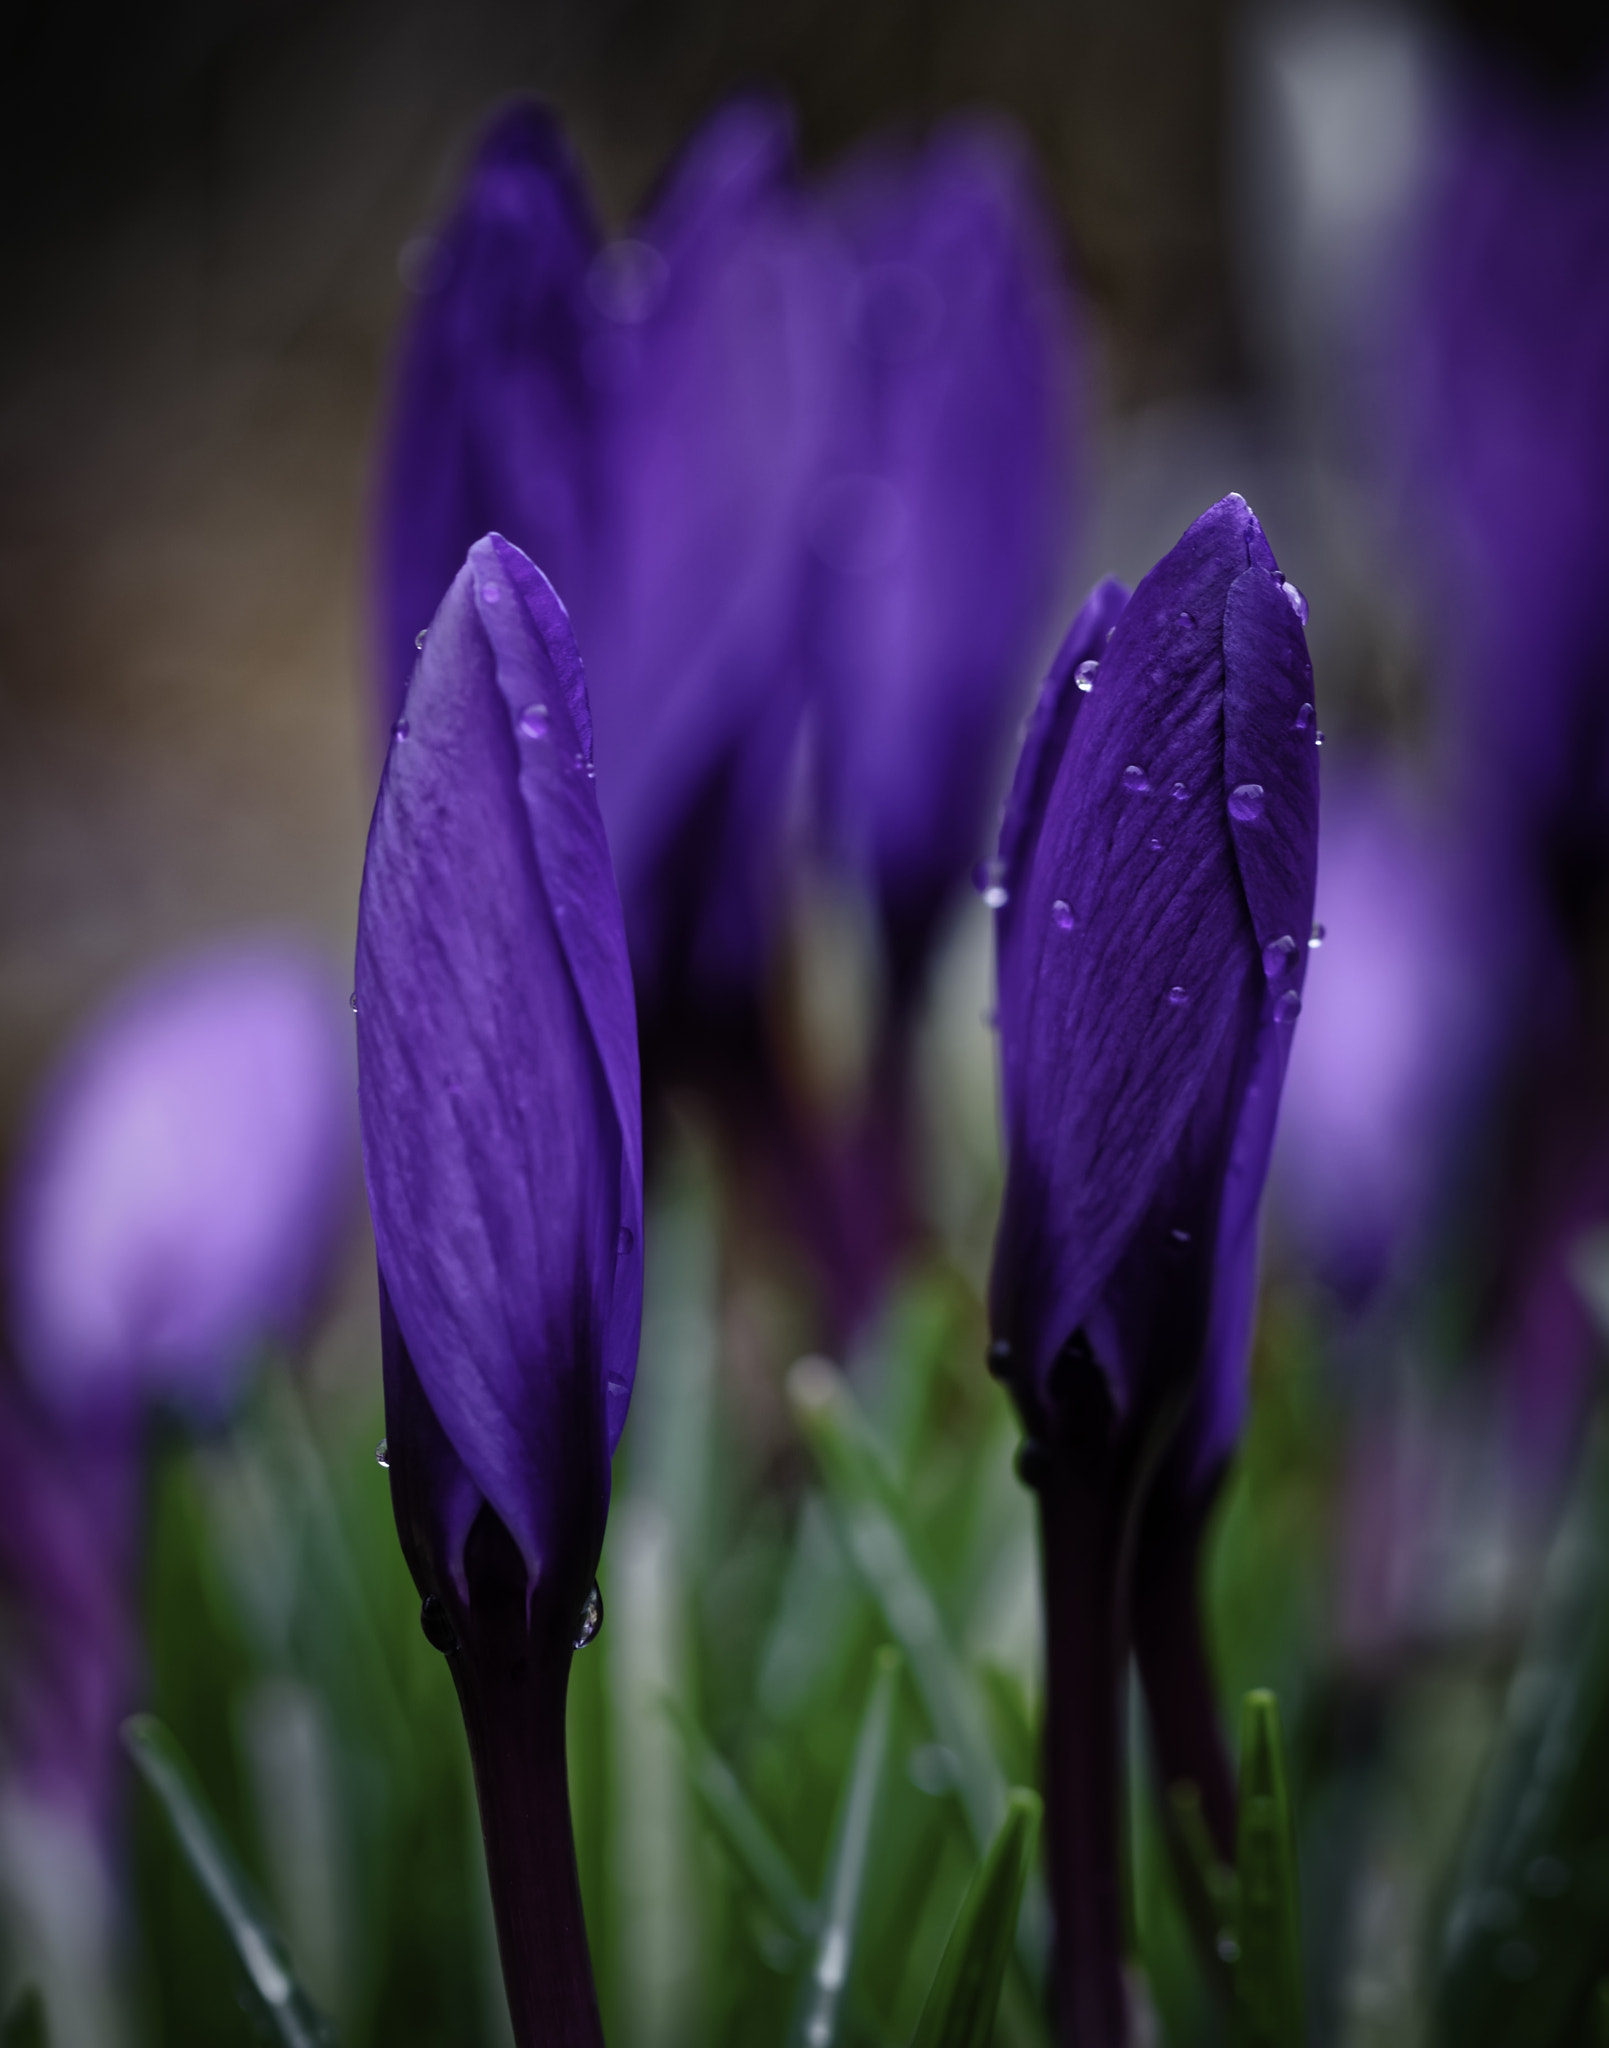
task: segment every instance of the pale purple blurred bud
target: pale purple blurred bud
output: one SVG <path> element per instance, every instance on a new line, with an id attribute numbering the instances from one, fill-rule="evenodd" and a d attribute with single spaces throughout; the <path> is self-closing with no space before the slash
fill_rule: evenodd
<path id="1" fill-rule="evenodd" d="M 49 1082 L 25 1139 L 12 1193 L 8 1244 L 13 1335 L 21 1367 L 38 1394 L 57 1409 L 115 1408 L 152 1395 L 207 1413 L 226 1403 L 262 1342 L 296 1340 L 314 1309 L 339 1244 L 342 1211 L 356 1180 L 353 1063 L 341 996 L 316 953 L 277 935 L 227 943 L 165 966 L 118 997 L 87 1029 Z"/>

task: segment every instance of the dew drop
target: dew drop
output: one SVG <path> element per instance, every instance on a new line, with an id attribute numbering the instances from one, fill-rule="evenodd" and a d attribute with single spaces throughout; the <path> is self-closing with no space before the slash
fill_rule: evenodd
<path id="1" fill-rule="evenodd" d="M 1064 932 L 1070 931 L 1074 928 L 1075 918 L 1069 903 L 1063 899 L 1056 899 L 1052 906 L 1052 919 L 1058 929 Z"/>
<path id="2" fill-rule="evenodd" d="M 1009 900 L 1005 864 L 996 857 L 979 862 L 973 871 L 973 884 L 987 908 L 996 911 L 1005 907 Z"/>
<path id="3" fill-rule="evenodd" d="M 442 1654 L 451 1655 L 459 1648 L 458 1641 L 444 1604 L 436 1594 L 429 1594 L 423 1601 L 420 1612 L 420 1625 L 427 1642 Z"/>
<path id="4" fill-rule="evenodd" d="M 1322 947 L 1327 935 L 1325 926 L 1320 922 L 1314 922 L 1307 944 L 1310 950 L 1317 950 Z"/>
<path id="5" fill-rule="evenodd" d="M 1150 851 L 1155 854 L 1163 852 L 1163 843 L 1161 839 L 1153 836 L 1148 843 Z"/>
<path id="6" fill-rule="evenodd" d="M 1308 618 L 1308 605 L 1304 596 L 1297 586 L 1287 578 L 1282 578 L 1280 587 L 1300 623 L 1305 626 Z"/>
<path id="7" fill-rule="evenodd" d="M 1074 680 L 1079 691 L 1088 694 L 1094 687 L 1099 665 L 1098 660 L 1086 660 L 1078 664 L 1074 672 Z"/>
<path id="8" fill-rule="evenodd" d="M 619 1231 L 617 1239 L 617 1257 L 626 1257 L 635 1249 L 635 1237 L 633 1231 L 628 1227 L 623 1226 Z"/>
<path id="9" fill-rule="evenodd" d="M 1309 730 L 1312 724 L 1314 713 L 1314 705 L 1309 702 L 1304 702 L 1299 710 L 1294 723 L 1294 729 L 1299 732 L 1305 732 Z"/>
<path id="10" fill-rule="evenodd" d="M 1196 622 L 1193 616 L 1186 610 L 1182 610 L 1178 615 L 1178 620 L 1187 625 L 1193 627 Z"/>
<path id="11" fill-rule="evenodd" d="M 1276 1024 L 1285 1025 L 1292 1024 L 1302 1008 L 1301 996 L 1294 990 L 1288 990 L 1279 997 L 1274 1006 L 1273 1013 Z"/>
<path id="12" fill-rule="evenodd" d="M 610 1375 L 606 1382 L 606 1390 L 609 1395 L 619 1397 L 627 1395 L 630 1391 L 627 1381 L 619 1375 Z"/>
<path id="13" fill-rule="evenodd" d="M 1325 734 L 1320 730 L 1315 732 L 1314 739 L 1315 746 L 1322 748 L 1325 743 Z"/>
<path id="14" fill-rule="evenodd" d="M 531 739 L 541 739 L 548 732 L 549 718 L 547 707 L 544 703 L 534 702 L 524 707 L 519 720 L 519 728 L 522 734 Z"/>
<path id="15" fill-rule="evenodd" d="M 1230 795 L 1228 802 L 1228 810 L 1231 817 L 1238 822 L 1251 823 L 1260 821 L 1263 815 L 1265 793 L 1262 784 L 1248 783 L 1237 786 Z"/>
<path id="16" fill-rule="evenodd" d="M 1186 1004 L 1188 1000 L 1188 993 L 1184 987 L 1175 985 L 1167 991 L 1167 1000 L 1171 1006 L 1180 1007 Z"/>
<path id="17" fill-rule="evenodd" d="M 390 1462 L 387 1437 L 382 1436 L 375 1448 L 375 1457 L 377 1465 L 382 1469 L 388 1470 Z"/>
<path id="18" fill-rule="evenodd" d="M 480 594 L 484 603 L 488 605 L 497 605 L 501 600 L 501 592 L 499 587 L 494 583 L 489 582 L 482 585 Z"/>
<path id="19" fill-rule="evenodd" d="M 1186 785 L 1177 780 L 1172 786 L 1170 793 L 1172 800 L 1179 803 L 1188 801 L 1190 793 Z"/>
<path id="20" fill-rule="evenodd" d="M 354 1016 L 358 1013 L 358 997 L 354 988 L 349 997 L 349 1009 Z"/>
<path id="21" fill-rule="evenodd" d="M 1122 780 L 1124 788 L 1131 793 L 1139 794 L 1148 792 L 1150 787 L 1145 771 L 1137 765 L 1131 764 L 1123 770 Z"/>
<path id="22" fill-rule="evenodd" d="M 1278 979 L 1286 972 L 1297 949 L 1294 937 L 1287 933 L 1265 945 L 1262 950 L 1262 959 L 1266 978 L 1270 980 Z"/>
<path id="23" fill-rule="evenodd" d="M 1170 1237 L 1177 1245 L 1188 1245 L 1191 1241 L 1191 1233 L 1185 1229 L 1176 1227 L 1170 1230 Z"/>
<path id="24" fill-rule="evenodd" d="M 414 644 L 417 650 L 423 650 L 428 636 L 428 627 L 419 630 L 415 637 Z"/>
<path id="25" fill-rule="evenodd" d="M 399 717 L 395 722 L 392 729 L 393 737 L 399 741 L 406 741 L 409 736 L 409 723 L 405 717 Z"/>
<path id="26" fill-rule="evenodd" d="M 600 1589 L 595 1579 L 584 1602 L 579 1618 L 573 1647 L 578 1651 L 586 1647 L 596 1638 L 602 1625 L 603 1611 Z"/>

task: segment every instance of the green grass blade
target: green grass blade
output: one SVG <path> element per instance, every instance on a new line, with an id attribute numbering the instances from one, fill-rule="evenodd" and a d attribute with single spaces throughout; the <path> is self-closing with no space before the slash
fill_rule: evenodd
<path id="1" fill-rule="evenodd" d="M 967 1893 L 949 1937 L 912 2041 L 912 2048 L 986 2048 L 991 2039 L 1023 1894 L 1036 1851 L 1043 1804 L 1036 1793 L 1018 1786 L 1008 1795 L 1006 1816 Z"/>
<path id="2" fill-rule="evenodd" d="M 21 1990 L 0 2024 L 0 2048 L 49 2048 L 50 2038 L 43 1998 L 37 1987 L 29 1985 Z"/>
<path id="3" fill-rule="evenodd" d="M 765 1897 L 774 1915 L 787 1930 L 803 1941 L 812 1941 L 820 1930 L 820 1915 L 798 1882 L 791 1863 L 748 1798 L 731 1767 L 708 1742 L 690 1715 L 676 1702 L 666 1705 L 683 1738 L 689 1783 L 705 1814 Z"/>
<path id="4" fill-rule="evenodd" d="M 936 1739 L 957 1758 L 957 1788 L 980 1853 L 986 1853 L 1006 1812 L 1006 1782 L 992 1749 L 980 1693 L 948 1641 L 939 1605 L 916 1562 L 891 1481 L 868 1426 L 842 1374 L 822 1360 L 808 1358 L 789 1373 L 788 1390 L 793 1413 L 821 1469 L 845 1545 L 882 1612 L 887 1627 L 905 1655 Z"/>
<path id="5" fill-rule="evenodd" d="M 322 2048 L 332 2037 L 328 2026 L 292 1973 L 282 1945 L 269 1926 L 250 1885 L 220 1829 L 181 1746 L 163 1723 L 148 1715 L 136 1715 L 122 1725 L 123 1744 L 163 1808 L 185 1858 L 230 1937 L 247 1978 L 285 2048 Z"/>
<path id="6" fill-rule="evenodd" d="M 1304 2034 L 1299 1912 L 1293 1827 L 1277 1701 L 1271 1691 L 1248 1692 L 1243 1705 L 1238 1827 L 1238 1909 L 1236 1983 L 1236 2048 L 1302 2048 Z"/>
<path id="7" fill-rule="evenodd" d="M 790 2048 L 830 2048 L 838 2040 L 843 2001 L 853 1959 L 873 1824 L 887 1761 L 899 1660 L 897 1652 L 886 1648 L 878 1653 L 876 1673 L 856 1743 L 855 1753 L 835 1829 L 823 1895 L 819 1937 L 789 2037 Z"/>
<path id="8" fill-rule="evenodd" d="M 1164 1833 L 1173 1870 L 1180 1909 L 1191 1932 L 1213 1988 L 1229 2003 L 1234 1997 L 1234 1971 L 1227 1958 L 1238 1913 L 1236 1872 L 1219 1861 L 1202 1809 L 1198 1787 L 1188 1781 L 1180 1781 L 1167 1788 Z"/>

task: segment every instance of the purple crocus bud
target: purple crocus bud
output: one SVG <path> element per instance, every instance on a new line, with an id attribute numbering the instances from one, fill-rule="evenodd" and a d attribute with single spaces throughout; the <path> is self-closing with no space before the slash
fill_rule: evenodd
<path id="1" fill-rule="evenodd" d="M 63 1411 L 134 1406 L 152 1394 L 207 1413 L 225 1405 L 260 1343 L 295 1340 L 315 1305 L 335 1249 L 351 1154 L 350 1059 L 340 998 L 320 961 L 295 941 L 273 938 L 230 943 L 162 969 L 115 1002 L 71 1052 L 50 1084 L 25 1139 L 12 1194 L 9 1241 L 13 1338 L 24 1370 L 41 1399 Z"/>
<path id="2" fill-rule="evenodd" d="M 476 543 L 435 616 L 388 758 L 372 823 L 360 902 L 356 989 L 364 1157 L 380 1270 L 389 1465 L 399 1537 L 422 1597 L 425 1634 L 449 1658 L 473 1755 L 509 2001 L 519 2042 L 600 2039 L 569 1829 L 563 1704 L 572 1652 L 596 1628 L 594 1581 L 609 1500 L 610 1464 L 634 1380 L 642 1301 L 642 1162 L 635 1016 L 621 911 L 593 782 L 591 723 L 582 671 L 564 608 L 538 570 L 496 534 Z"/>
<path id="3" fill-rule="evenodd" d="M 505 531 L 547 568 L 573 604 L 592 574 L 596 519 L 596 393 L 587 369 L 591 308 L 585 287 L 599 243 L 587 200 L 566 144 L 549 112 L 523 101 L 495 120 L 479 147 L 456 212 L 421 269 L 421 299 L 398 356 L 378 506 L 377 628 L 386 724 L 397 716 L 417 654 L 417 641 L 473 541 L 489 530 Z"/>
<path id="4" fill-rule="evenodd" d="M 820 672 L 823 776 L 829 831 L 850 871 L 863 874 L 881 915 L 896 1009 L 915 996 L 937 920 L 974 859 L 1008 728 L 1044 627 L 1069 537 L 1073 375 L 1072 311 L 1046 214 L 1022 150 L 996 130 L 956 125 L 911 159 L 883 148 L 854 161 L 829 188 L 826 203 L 855 264 L 845 315 L 850 346 L 829 471 L 807 505 L 807 535 L 819 568 L 812 626 Z"/>
<path id="5" fill-rule="evenodd" d="M 993 1365 L 1008 1381 L 1028 1431 L 1019 1466 L 1040 1497 L 1048 1638 L 1047 1775 L 1060 2011 L 1071 2038 L 1118 2042 L 1125 2032 L 1118 1866 L 1122 1678 L 1130 1634 L 1125 1562 L 1138 1550 L 1134 1632 L 1165 1771 L 1198 1754 L 1212 1739 L 1175 1711 L 1171 1681 L 1182 1658 L 1199 1693 L 1192 1576 L 1198 1513 L 1234 1443 L 1242 1413 L 1255 1281 L 1256 1218 L 1307 960 L 1315 881 L 1319 795 L 1311 678 L 1297 590 L 1285 580 L 1245 501 L 1231 495 L 1203 515 L 1122 606 L 1119 586 L 1096 591 L 1051 674 L 1008 804 L 995 897 L 1001 917 L 999 986 L 1008 1173 L 990 1288 Z M 1148 1508 L 1146 1482 L 1164 1456 L 1170 1467 Z"/>
<path id="6" fill-rule="evenodd" d="M 1315 952 L 1301 1039 L 1293 1054 L 1274 1166 L 1283 1236 L 1354 1313 L 1420 1257 L 1450 1168 L 1454 1138 L 1484 1062 L 1483 1030 L 1472 970 L 1473 953 L 1452 848 L 1423 815 L 1399 777 L 1365 768 L 1327 787 L 1321 841 L 1320 919 L 1307 943 Z"/>

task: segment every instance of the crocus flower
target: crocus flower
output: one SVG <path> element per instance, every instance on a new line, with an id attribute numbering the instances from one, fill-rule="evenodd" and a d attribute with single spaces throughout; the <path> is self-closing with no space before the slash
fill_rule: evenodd
<path id="1" fill-rule="evenodd" d="M 1560 99 L 1503 72 L 1470 68 L 1448 81 L 1421 221 L 1394 310 L 1388 392 L 1438 611 L 1438 675 L 1464 819 L 1464 856 L 1481 919 L 1472 953 L 1511 1074 L 1490 1254 L 1492 1336 L 1510 1375 L 1523 1438 L 1569 1443 L 1572 1400 L 1584 1391 L 1588 1333 L 1564 1275 L 1573 1236 L 1603 1211 L 1609 1125 L 1603 961 L 1609 952 L 1609 693 L 1609 631 L 1599 593 L 1603 541 L 1602 478 L 1609 450 L 1609 101 L 1602 84 Z M 1527 1385 L 1536 1389 L 1537 1431 L 1524 1428 Z"/>
<path id="2" fill-rule="evenodd" d="M 364 1158 L 380 1269 L 388 1451 L 396 1521 L 430 1641 L 449 1656 L 473 1756 L 510 2006 L 519 2042 L 599 2039 L 570 1831 L 564 1745 L 564 1702 L 572 1651 L 596 1626 L 594 1582 L 609 1498 L 610 1466 L 634 1380 L 642 1301 L 642 1162 L 635 1017 L 622 916 L 593 780 L 591 723 L 582 671 L 563 605 L 519 550 L 495 534 L 475 544 L 437 612 L 396 727 L 371 827 L 359 914 L 356 990 Z"/>
<path id="3" fill-rule="evenodd" d="M 142 1404 L 158 1398 L 204 1420 L 223 1412 L 260 1345 L 302 1336 L 340 1244 L 353 1138 L 347 1021 L 340 994 L 315 957 L 288 939 L 227 943 L 162 969 L 114 1001 L 60 1064 L 25 1135 L 12 1193 L 8 1251 L 13 1345 L 0 1373 L 0 1571 L 11 1636 L 3 1704 L 6 1771 L 0 1794 L 0 1883 L 65 2039 L 108 2039 L 106 1973 L 113 1936 L 118 1724 L 131 1707 L 139 1669 L 134 1607 L 139 1555 Z"/>
<path id="4" fill-rule="evenodd" d="M 12 1329 L 21 1364 L 39 1396 L 60 1410 L 130 1405 L 152 1394 L 206 1410 L 226 1401 L 258 1344 L 293 1340 L 305 1324 L 329 1266 L 350 1154 L 349 1062 L 338 999 L 321 964 L 293 941 L 274 938 L 225 944 L 161 971 L 117 1001 L 70 1054 L 48 1088 L 23 1146 L 9 1214 Z"/>
<path id="5" fill-rule="evenodd" d="M 800 184 L 786 112 L 751 99 L 723 109 L 692 139 L 627 239 L 602 244 L 549 116 L 520 106 L 494 125 L 438 249 L 399 367 L 382 492 L 379 579 L 388 716 L 394 716 L 427 612 L 476 533 L 495 525 L 552 574 L 586 647 L 604 814 L 622 895 L 649 1079 L 702 1092 L 761 1185 L 771 1187 L 814 1252 L 842 1325 L 857 1321 L 899 1239 L 898 1046 L 877 1048 L 861 1128 L 828 1131 L 777 1022 L 802 863 L 871 904 L 898 1012 L 908 1012 L 937 917 L 964 873 L 1064 534 L 1068 312 L 1034 196 L 1017 157 L 994 137 L 958 132 L 908 160 L 882 156 L 847 170 L 818 198 Z"/>
<path id="6" fill-rule="evenodd" d="M 1240 1428 L 1254 1291 L 1257 1212 L 1307 959 L 1317 856 L 1317 758 L 1302 598 L 1284 578 L 1246 502 L 1232 495 L 1204 514 L 1128 599 L 1110 582 L 1093 593 L 1058 656 L 1029 729 L 1005 816 L 995 880 L 1007 1180 L 990 1287 L 993 1365 L 1009 1383 L 1028 1433 L 1019 1464 L 1040 1500 L 1048 1639 L 1047 1766 L 1060 2017 L 1069 2039 L 1114 2042 L 1125 2038 L 1118 1883 L 1120 1687 L 1130 1637 L 1124 1560 L 1136 1554 L 1135 1637 L 1165 1772 L 1210 1780 L 1213 1737 L 1194 1621 L 1194 1546 L 1202 1511 Z M 1210 1723 L 1204 1732 L 1180 1709 L 1181 1664 L 1185 1697 Z"/>
<path id="7" fill-rule="evenodd" d="M 1283 1235 L 1353 1313 L 1423 1255 L 1453 1161 L 1455 1138 L 1484 1064 L 1483 1029 L 1476 1000 L 1468 925 L 1453 848 L 1415 803 L 1399 777 L 1366 767 L 1328 787 L 1321 836 L 1320 919 L 1310 944 L 1324 948 L 1310 967 L 1311 985 L 1300 1043 L 1293 1054 L 1274 1166 Z"/>

